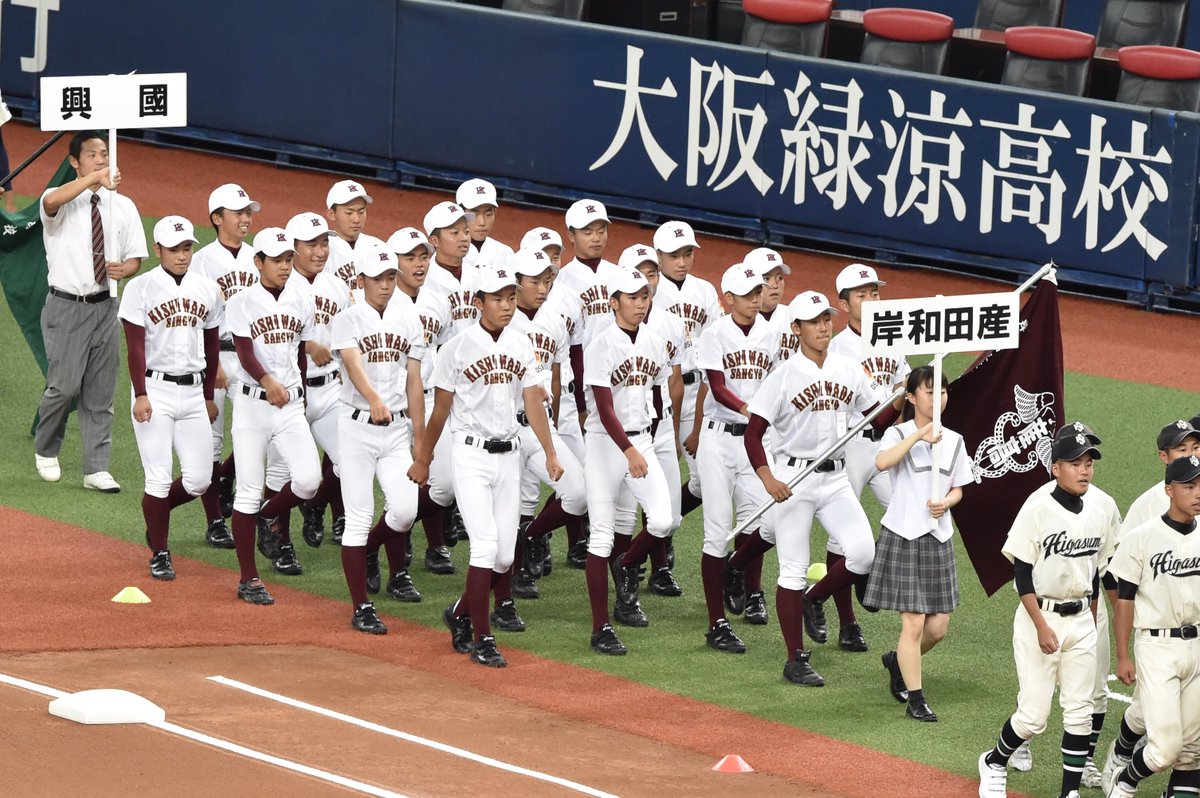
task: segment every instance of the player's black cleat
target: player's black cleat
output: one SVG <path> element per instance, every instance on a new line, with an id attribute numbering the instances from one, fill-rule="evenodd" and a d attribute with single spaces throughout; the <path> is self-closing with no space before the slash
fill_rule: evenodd
<path id="1" fill-rule="evenodd" d="M 636 597 L 632 604 L 625 604 L 618 599 L 614 607 L 613 616 L 616 621 L 625 626 L 642 628 L 649 626 L 649 622 Z"/>
<path id="2" fill-rule="evenodd" d="M 908 703 L 908 691 L 898 664 L 895 650 L 886 652 L 882 656 L 882 662 L 889 675 L 889 689 L 894 698 L 901 703 Z"/>
<path id="3" fill-rule="evenodd" d="M 788 662 L 785 666 L 783 674 L 784 678 L 790 682 L 804 686 L 821 687 L 825 686 L 825 680 L 810 666 L 811 651 L 797 650 L 795 654 L 795 660 Z"/>
<path id="4" fill-rule="evenodd" d="M 548 536 L 538 536 L 525 538 L 524 566 L 534 579 L 544 576 L 544 566 L 546 555 L 548 551 Z"/>
<path id="5" fill-rule="evenodd" d="M 746 597 L 745 592 L 744 571 L 736 569 L 729 565 L 727 557 L 723 595 L 725 607 L 731 614 L 742 615 L 745 609 Z"/>
<path id="6" fill-rule="evenodd" d="M 514 602 L 511 598 L 501 601 L 490 615 L 491 624 L 502 631 L 511 632 L 523 632 L 526 628 L 526 624 L 518 613 Z"/>
<path id="7" fill-rule="evenodd" d="M 743 641 L 735 634 L 728 621 L 722 617 L 706 632 L 706 642 L 708 646 L 719 651 L 742 654 L 747 650 Z"/>
<path id="8" fill-rule="evenodd" d="M 839 647 L 843 650 L 851 652 L 864 652 L 868 650 L 868 645 L 862 632 L 861 626 L 856 622 L 853 622 L 841 625 L 839 635 Z"/>
<path id="9" fill-rule="evenodd" d="M 410 533 L 406 535 L 405 560 L 404 568 L 406 569 L 410 568 L 413 558 L 413 554 L 412 535 L 410 530 Z"/>
<path id="10" fill-rule="evenodd" d="M 472 641 L 473 633 L 471 620 L 468 615 L 454 616 L 455 604 L 450 604 L 443 613 L 443 621 L 452 634 L 452 646 L 457 653 L 468 653 L 473 649 Z"/>
<path id="11" fill-rule="evenodd" d="M 587 555 L 587 541 L 582 539 L 570 545 L 568 549 L 567 560 L 570 567 L 581 570 L 586 567 Z"/>
<path id="12" fill-rule="evenodd" d="M 592 635 L 590 645 L 598 653 L 615 656 L 622 656 L 627 653 L 627 649 L 617 636 L 611 624 L 605 622 L 598 632 Z"/>
<path id="13" fill-rule="evenodd" d="M 648 581 L 648 588 L 650 592 L 660 596 L 677 597 L 682 595 L 682 589 L 673 576 L 669 566 L 663 566 L 652 573 Z"/>
<path id="14" fill-rule="evenodd" d="M 295 550 L 294 545 L 290 543 L 282 544 L 279 549 L 279 554 L 272 563 L 275 571 L 283 575 L 292 576 L 298 576 L 303 573 L 303 569 L 298 560 Z"/>
<path id="15" fill-rule="evenodd" d="M 618 558 L 613 565 L 613 573 L 616 585 L 617 603 L 633 604 L 638 601 L 640 580 L 638 566 L 634 565 L 624 566 Z"/>
<path id="16" fill-rule="evenodd" d="M 490 667 L 502 668 L 507 666 L 507 662 L 503 655 L 498 650 L 494 636 L 490 635 L 485 635 L 475 642 L 471 654 L 471 659 L 476 663 Z"/>
<path id="17" fill-rule="evenodd" d="M 324 523 L 324 518 L 326 506 L 322 504 L 312 504 L 305 502 L 298 506 L 303 519 L 302 537 L 307 545 L 316 548 L 322 544 L 325 532 Z"/>
<path id="18" fill-rule="evenodd" d="M 469 537 L 456 501 L 449 507 L 448 520 L 443 535 L 446 547 L 452 548 L 460 541 L 467 540 Z"/>
<path id="19" fill-rule="evenodd" d="M 219 549 L 235 549 L 235 544 L 232 535 L 224 518 L 220 518 L 210 523 L 207 528 L 205 535 L 206 543 L 211 547 Z"/>
<path id="20" fill-rule="evenodd" d="M 518 598 L 527 599 L 536 599 L 540 598 L 540 590 L 535 579 L 530 574 L 527 568 L 522 567 L 513 578 L 513 595 Z"/>
<path id="21" fill-rule="evenodd" d="M 391 577 L 386 588 L 387 594 L 398 601 L 410 603 L 418 603 L 422 601 L 422 597 L 416 588 L 407 570 L 401 570 Z"/>
<path id="22" fill-rule="evenodd" d="M 261 580 L 256 577 L 251 580 L 239 583 L 237 590 L 237 598 L 248 603 L 259 605 L 270 605 L 274 603 L 273 597 L 269 594 Z"/>
<path id="23" fill-rule="evenodd" d="M 824 599 L 817 600 L 811 599 L 806 595 L 804 599 L 803 615 L 805 631 L 813 641 L 819 644 L 826 644 L 828 637 L 827 626 L 824 611 Z"/>
<path id="24" fill-rule="evenodd" d="M 379 554 L 376 550 L 375 552 L 366 554 L 366 582 L 367 592 L 372 595 L 380 593 L 381 588 L 381 577 L 379 565 Z"/>
<path id="25" fill-rule="evenodd" d="M 755 625 L 764 625 L 768 623 L 769 619 L 769 615 L 764 595 L 761 591 L 746 595 L 744 618 L 747 623 Z"/>
<path id="26" fill-rule="evenodd" d="M 338 516 L 333 519 L 332 526 L 331 542 L 335 545 L 341 546 L 345 527 L 345 516 Z"/>
<path id="27" fill-rule="evenodd" d="M 176 574 L 172 562 L 170 552 L 166 549 L 155 552 L 149 562 L 149 572 L 153 579 L 167 581 L 176 579 Z"/>
<path id="28" fill-rule="evenodd" d="M 259 515 L 257 522 L 257 547 L 262 556 L 273 561 L 280 556 L 281 536 L 278 518 L 267 518 Z"/>
<path id="29" fill-rule="evenodd" d="M 229 478 L 219 478 L 219 504 L 222 515 L 226 518 L 230 518 L 233 514 L 234 490 L 234 480 Z"/>
<path id="30" fill-rule="evenodd" d="M 387 627 L 379 618 L 373 603 L 367 602 L 356 607 L 352 617 L 351 625 L 355 630 L 369 634 L 380 635 L 387 634 Z"/>
<path id="31" fill-rule="evenodd" d="M 441 575 L 455 574 L 455 566 L 451 560 L 449 550 L 444 546 L 434 549 L 427 549 L 424 559 L 424 563 L 426 568 L 433 573 Z"/>

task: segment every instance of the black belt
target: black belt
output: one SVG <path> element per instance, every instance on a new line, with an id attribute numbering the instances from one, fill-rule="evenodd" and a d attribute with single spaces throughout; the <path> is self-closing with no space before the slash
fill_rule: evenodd
<path id="1" fill-rule="evenodd" d="M 236 347 L 234 341 L 231 339 L 228 340 L 222 339 L 219 345 L 219 351 L 226 352 L 236 352 Z"/>
<path id="2" fill-rule="evenodd" d="M 689 371 L 682 374 L 682 380 L 684 385 L 691 385 L 697 383 L 700 379 L 700 371 Z"/>
<path id="3" fill-rule="evenodd" d="M 470 436 L 466 436 L 462 441 L 467 445 L 476 447 L 484 450 L 489 453 L 505 453 L 510 452 L 516 449 L 518 444 L 516 440 L 483 439 L 478 437 Z"/>
<path id="4" fill-rule="evenodd" d="M 1196 639 L 1200 634 L 1200 628 L 1196 625 L 1183 625 L 1185 626 L 1167 629 L 1151 629 L 1147 630 L 1152 636 L 1159 637 L 1159 636 L 1166 637 L 1186 639 Z"/>
<path id="5" fill-rule="evenodd" d="M 527 414 L 523 411 L 517 411 L 517 422 L 523 426 L 530 426 Z M 551 408 L 547 407 L 546 410 L 547 417 L 549 421 L 553 422 L 554 418 L 553 412 Z"/>
<path id="6" fill-rule="evenodd" d="M 203 380 L 202 374 L 195 373 L 182 375 L 174 375 L 147 369 L 144 375 L 148 378 L 173 383 L 179 385 L 201 385 Z"/>
<path id="7" fill-rule="evenodd" d="M 73 294 L 50 286 L 49 293 L 59 298 L 69 301 L 91 304 L 97 304 L 111 298 L 108 289 L 85 296 Z"/>
<path id="8" fill-rule="evenodd" d="M 339 371 L 335 370 L 327 374 L 311 378 L 307 378 L 305 382 L 307 387 L 314 388 L 322 387 L 338 379 L 339 375 Z"/>
<path id="9" fill-rule="evenodd" d="M 884 433 L 868 425 L 861 433 L 862 437 L 866 438 L 874 442 L 879 442 L 882 438 Z"/>
<path id="10" fill-rule="evenodd" d="M 379 426 L 388 426 L 389 422 L 376 422 L 371 419 L 370 410 L 354 409 L 350 416 L 352 420 L 370 425 Z M 409 414 L 407 410 L 392 411 L 393 418 L 407 418 Z"/>
<path id="11" fill-rule="evenodd" d="M 573 379 L 566 384 L 565 391 L 568 393 L 574 393 L 575 387 L 575 383 Z"/>
<path id="12" fill-rule="evenodd" d="M 744 436 L 747 426 L 745 423 L 739 423 L 729 424 L 709 419 L 706 423 L 708 428 L 721 432 L 727 433 L 735 437 L 740 437 Z"/>
<path id="13" fill-rule="evenodd" d="M 840 459 L 827 459 L 818 464 L 813 471 L 823 473 L 832 472 L 844 465 L 844 461 Z M 789 467 L 807 468 L 807 466 L 814 461 L 801 458 L 788 458 L 785 464 Z"/>
<path id="14" fill-rule="evenodd" d="M 641 430 L 624 430 L 627 437 L 632 437 L 645 434 L 648 434 L 652 431 L 652 427 L 648 427 Z"/>
<path id="15" fill-rule="evenodd" d="M 265 401 L 267 398 L 267 394 L 266 390 L 258 386 L 254 386 L 244 383 L 241 386 L 241 392 L 249 397 Z M 289 401 L 298 398 L 303 395 L 303 391 L 298 387 L 287 389 Z"/>
<path id="16" fill-rule="evenodd" d="M 1061 602 L 1048 599 L 1037 598 L 1038 606 L 1043 610 L 1065 616 L 1072 616 L 1077 614 L 1083 610 L 1086 605 L 1084 600 L 1079 599 Z"/>

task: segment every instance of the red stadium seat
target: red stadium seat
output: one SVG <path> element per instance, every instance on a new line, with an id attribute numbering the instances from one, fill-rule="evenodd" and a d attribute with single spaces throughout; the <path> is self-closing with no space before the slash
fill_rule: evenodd
<path id="1" fill-rule="evenodd" d="M 934 74 L 944 73 L 949 44 L 954 27 L 953 19 L 945 15 L 928 11 L 898 8 L 867 9 L 863 17 L 866 34 L 860 63 Z"/>
<path id="2" fill-rule="evenodd" d="M 1095 45 L 1095 36 L 1084 32 L 1054 27 L 1028 26 L 1009 28 L 1005 35 L 1007 52 L 1001 84 L 1077 96 L 1082 96 L 1087 87 Z"/>
<path id="3" fill-rule="evenodd" d="M 828 22 L 832 12 L 833 0 L 744 0 L 743 6 L 746 16 L 741 44 L 764 49 L 818 57 L 823 54 Z"/>
<path id="4" fill-rule="evenodd" d="M 1120 48 L 1118 58 L 1122 71 L 1117 94 L 1117 101 L 1151 107 L 1195 112 L 1200 110 L 1200 52 L 1168 46 L 1146 45 Z"/>

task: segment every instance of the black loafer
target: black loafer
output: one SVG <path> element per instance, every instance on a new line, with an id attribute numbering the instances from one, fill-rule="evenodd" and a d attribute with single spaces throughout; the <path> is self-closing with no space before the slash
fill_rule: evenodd
<path id="1" fill-rule="evenodd" d="M 908 717 L 921 722 L 937 722 L 937 716 L 926 703 L 922 703 L 915 705 L 908 703 L 906 709 L 906 713 Z"/>

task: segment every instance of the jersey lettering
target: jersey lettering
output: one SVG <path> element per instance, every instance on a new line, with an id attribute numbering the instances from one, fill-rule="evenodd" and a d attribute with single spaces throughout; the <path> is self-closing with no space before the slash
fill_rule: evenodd
<path id="1" fill-rule="evenodd" d="M 463 369 L 463 377 L 472 383 L 482 379 L 485 385 L 509 384 L 516 380 L 523 380 L 526 372 L 525 366 L 518 360 L 508 355 L 499 353 L 486 356 Z"/>
<path id="2" fill-rule="evenodd" d="M 315 305 L 314 319 L 316 325 L 328 325 L 331 321 L 332 317 L 340 311 L 341 307 L 337 302 L 330 298 L 319 295 L 314 295 Z"/>
<path id="3" fill-rule="evenodd" d="M 1069 539 L 1066 531 L 1061 531 L 1044 539 L 1042 543 L 1045 558 L 1054 555 L 1072 558 L 1089 557 L 1099 553 L 1102 542 L 1100 537 L 1095 537 L 1075 539 Z"/>
<path id="4" fill-rule="evenodd" d="M 235 269 L 223 275 L 216 280 L 222 291 L 225 302 L 245 288 L 253 286 L 258 282 L 258 278 L 253 274 Z"/>
<path id="5" fill-rule="evenodd" d="M 533 347 L 536 359 L 539 364 L 546 365 L 552 363 L 557 352 L 557 344 L 554 338 L 543 333 L 531 331 L 527 335 Z"/>
<path id="6" fill-rule="evenodd" d="M 610 381 L 611 387 L 628 386 L 638 386 L 648 384 L 657 378 L 661 370 L 661 366 L 650 358 L 642 356 L 633 356 L 616 366 L 611 373 Z"/>
<path id="7" fill-rule="evenodd" d="M 827 380 L 811 383 L 789 401 L 799 412 L 811 407 L 811 411 L 837 410 L 843 405 L 851 406 L 855 395 L 853 390 L 836 382 Z"/>
<path id="8" fill-rule="evenodd" d="M 251 339 L 259 339 L 262 344 L 287 344 L 295 342 L 303 329 L 304 325 L 302 320 L 286 314 L 274 314 L 270 316 L 262 317 L 251 324 L 249 331 Z"/>
<path id="9" fill-rule="evenodd" d="M 451 312 L 451 322 L 455 321 L 474 320 L 477 316 L 477 311 L 472 303 L 473 293 L 469 291 L 453 291 L 448 296 Z"/>
<path id="10" fill-rule="evenodd" d="M 201 325 L 208 316 L 208 308 L 201 303 L 186 297 L 177 297 L 169 300 L 148 311 L 147 318 L 153 324 L 163 324 L 166 328 L 193 327 Z"/>
<path id="11" fill-rule="evenodd" d="M 352 259 L 338 268 L 335 273 L 336 277 L 346 283 L 349 287 L 353 288 L 357 287 L 356 283 L 357 271 L 355 263 Z"/>
<path id="12" fill-rule="evenodd" d="M 681 302 L 667 309 L 675 313 L 683 319 L 689 337 L 693 335 L 696 329 L 704 327 L 708 320 L 708 315 L 704 307 L 685 302 Z"/>
<path id="13" fill-rule="evenodd" d="M 432 345 L 440 334 L 442 327 L 440 320 L 436 317 L 425 315 L 420 315 L 420 321 L 423 329 L 425 344 Z"/>
<path id="14" fill-rule="evenodd" d="M 409 354 L 411 347 L 410 342 L 403 336 L 387 332 L 379 332 L 364 336 L 359 342 L 358 347 L 367 363 L 384 363 L 399 362 Z"/>
<path id="15" fill-rule="evenodd" d="M 727 374 L 729 380 L 763 380 L 773 364 L 771 357 L 765 353 L 757 350 L 739 350 L 732 352 L 725 352 L 722 358 L 722 368 Z"/>
<path id="16" fill-rule="evenodd" d="M 1200 557 L 1176 558 L 1172 550 L 1155 554 L 1151 557 L 1149 562 L 1154 578 L 1163 575 L 1178 577 L 1200 576 Z"/>
<path id="17" fill-rule="evenodd" d="M 779 357 L 780 361 L 786 360 L 799 349 L 800 341 L 799 336 L 789 333 L 782 333 L 780 340 L 780 348 Z"/>
<path id="18" fill-rule="evenodd" d="M 874 381 L 882 385 L 891 384 L 893 378 L 900 368 L 899 362 L 893 358 L 881 356 L 867 357 L 861 362 L 864 368 Z"/>
<path id="19" fill-rule="evenodd" d="M 610 312 L 611 308 L 609 301 L 607 286 L 594 285 L 589 287 L 580 294 L 585 316 L 595 316 Z"/>

